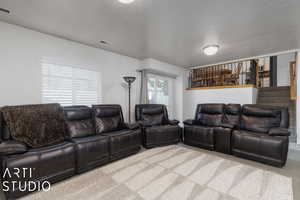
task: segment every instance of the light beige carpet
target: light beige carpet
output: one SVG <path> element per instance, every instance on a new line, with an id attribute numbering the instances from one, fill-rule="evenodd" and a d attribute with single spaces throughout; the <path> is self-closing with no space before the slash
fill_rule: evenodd
<path id="1" fill-rule="evenodd" d="M 60 183 L 53 186 L 49 192 L 39 192 L 22 199 L 27 200 L 39 199 L 46 200 L 60 199 L 67 200 L 103 200 L 138 200 L 143 199 L 150 200 L 154 199 L 187 200 L 293 200 L 292 179 L 272 172 L 250 166 L 234 161 L 227 160 L 217 156 L 174 145 L 165 147 L 151 149 L 105 166 L 75 177 Z"/>

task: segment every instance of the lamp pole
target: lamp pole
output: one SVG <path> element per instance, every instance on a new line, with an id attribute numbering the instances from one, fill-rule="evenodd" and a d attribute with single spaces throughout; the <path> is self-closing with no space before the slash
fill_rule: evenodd
<path id="1" fill-rule="evenodd" d="M 124 77 L 123 78 L 128 85 L 129 91 L 128 99 L 129 101 L 128 110 L 128 114 L 129 124 L 131 121 L 131 111 L 130 113 L 131 109 L 131 87 L 132 83 L 136 80 L 136 77 L 126 76 Z"/>

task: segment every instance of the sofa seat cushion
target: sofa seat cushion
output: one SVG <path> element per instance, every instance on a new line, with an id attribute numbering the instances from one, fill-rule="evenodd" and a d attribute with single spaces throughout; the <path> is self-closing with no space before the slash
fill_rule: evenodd
<path id="1" fill-rule="evenodd" d="M 261 134 L 248 131 L 240 130 L 235 130 L 233 133 L 233 143 L 232 148 L 233 152 L 237 150 L 238 151 L 246 152 L 257 155 L 258 156 L 270 158 L 279 160 L 283 160 L 285 155 L 286 144 L 287 146 L 288 144 L 288 137 L 283 137 L 277 136 L 279 137 L 270 136 L 266 134 Z"/>
<path id="2" fill-rule="evenodd" d="M 27 152 L 23 154 L 20 154 L 2 157 L 2 170 L 8 170 L 12 172 L 17 168 L 21 169 L 24 168 L 31 169 L 32 171 L 31 177 L 29 172 L 20 175 L 19 178 L 15 173 L 11 173 L 11 176 L 4 176 L 2 180 L 10 182 L 13 181 L 21 181 L 19 182 L 28 181 L 43 181 L 47 180 L 53 183 L 61 180 L 67 177 L 74 175 L 75 171 L 75 159 L 74 144 L 67 142 L 55 145 L 41 148 L 32 149 Z"/>
<path id="3" fill-rule="evenodd" d="M 215 141 L 214 136 L 214 127 L 198 126 L 185 126 L 184 129 L 184 139 L 185 143 L 198 146 L 205 148 L 212 149 L 214 149 L 214 145 Z"/>
<path id="4" fill-rule="evenodd" d="M 23 143 L 18 142 L 16 141 L 11 140 L 7 141 L 2 141 L 0 144 L 0 155 L 6 155 L 17 154 L 24 153 L 28 150 L 26 145 Z"/>
<path id="5" fill-rule="evenodd" d="M 112 155 L 120 153 L 127 150 L 136 148 L 140 146 L 141 142 L 141 131 L 140 129 L 132 130 L 126 129 L 122 129 L 124 130 L 115 131 L 101 134 L 104 136 L 108 136 L 109 138 L 109 146 L 110 152 Z"/>
<path id="6" fill-rule="evenodd" d="M 108 161 L 109 159 L 109 138 L 105 136 L 97 135 L 98 136 L 93 136 L 82 138 L 75 138 L 72 140 L 75 144 L 76 150 L 76 159 L 77 157 L 76 163 L 77 171 L 79 172 L 87 170 L 93 168 L 102 164 Z"/>
<path id="7" fill-rule="evenodd" d="M 164 144 L 171 143 L 175 143 L 180 141 L 180 127 L 176 125 L 165 125 L 161 126 L 157 126 L 147 127 L 145 130 L 145 134 L 144 136 L 145 142 L 147 146 Z"/>

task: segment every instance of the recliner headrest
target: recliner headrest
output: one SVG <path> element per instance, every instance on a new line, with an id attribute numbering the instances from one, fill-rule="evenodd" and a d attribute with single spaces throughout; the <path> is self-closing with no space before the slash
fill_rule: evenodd
<path id="1" fill-rule="evenodd" d="M 95 113 L 95 116 L 100 118 L 103 117 L 112 117 L 120 115 L 120 112 L 121 110 L 119 106 L 98 106 L 96 105 L 92 107 Z"/>
<path id="2" fill-rule="evenodd" d="M 160 114 L 164 112 L 162 107 L 157 107 L 155 108 L 143 108 L 142 110 L 142 114 L 149 115 L 151 115 Z"/>
<path id="3" fill-rule="evenodd" d="M 201 106 L 200 104 L 201 108 L 200 112 L 202 113 L 211 114 L 223 114 L 224 104 L 201 104 Z"/>
<path id="4" fill-rule="evenodd" d="M 91 108 L 84 106 L 76 106 L 72 107 L 64 107 L 64 111 L 66 119 L 70 121 L 75 121 L 80 120 L 91 119 L 92 117 L 92 115 Z"/>
<path id="5" fill-rule="evenodd" d="M 279 116 L 281 115 L 281 111 L 277 109 L 263 108 L 262 106 L 258 106 L 244 105 L 242 109 L 242 113 L 245 115 L 249 116 L 264 117 L 270 117 L 274 118 Z"/>
<path id="6" fill-rule="evenodd" d="M 224 110 L 226 114 L 233 115 L 239 115 L 241 112 L 241 105 L 239 104 L 227 104 L 226 106 L 225 104 Z"/>

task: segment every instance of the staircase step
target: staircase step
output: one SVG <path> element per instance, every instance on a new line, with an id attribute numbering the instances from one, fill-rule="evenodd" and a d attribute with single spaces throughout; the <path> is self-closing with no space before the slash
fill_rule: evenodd
<path id="1" fill-rule="evenodd" d="M 283 86 L 279 87 L 272 87 L 260 88 L 257 90 L 262 91 L 275 91 L 286 90 L 290 90 L 290 87 L 288 86 Z"/>
<path id="2" fill-rule="evenodd" d="M 289 99 L 291 98 L 283 97 L 258 97 L 258 102 L 265 102 L 276 103 L 280 103 L 289 104 L 294 103 Z"/>
<path id="3" fill-rule="evenodd" d="M 258 93 L 258 97 L 285 97 L 290 98 L 290 92 L 288 91 L 277 91 L 275 92 L 271 91 L 267 92 L 263 92 L 259 91 Z"/>
<path id="4" fill-rule="evenodd" d="M 290 124 L 289 125 L 289 129 L 291 133 L 291 140 L 294 140 L 296 137 L 296 105 L 295 101 L 291 101 L 290 98 L 290 88 L 289 86 L 286 86 L 282 87 L 258 88 L 257 104 L 264 105 L 287 107 L 289 110 L 289 115 L 290 119 L 289 120 Z"/>
<path id="5" fill-rule="evenodd" d="M 257 99 L 257 104 L 264 105 L 276 106 L 283 107 L 287 107 L 291 109 L 295 108 L 295 106 L 289 103 L 282 103 L 278 102 L 280 103 L 276 102 L 262 102 L 258 100 Z"/>

